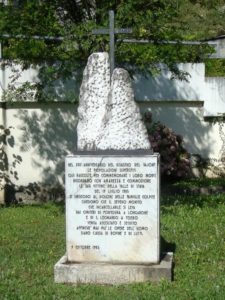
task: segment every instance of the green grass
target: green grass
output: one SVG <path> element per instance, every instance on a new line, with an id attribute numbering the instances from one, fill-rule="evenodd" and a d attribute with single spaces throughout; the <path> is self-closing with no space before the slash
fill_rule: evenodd
<path id="1" fill-rule="evenodd" d="M 161 209 L 161 234 L 163 238 L 163 246 L 165 250 L 175 250 L 174 261 L 174 282 L 163 281 L 157 284 L 145 283 L 118 286 L 74 285 L 55 284 L 53 280 L 53 266 L 65 252 L 65 219 L 63 206 L 52 204 L 4 208 L 0 208 L 0 299 L 69 299 L 116 299 L 120 300 L 155 299 L 165 300 L 170 299 L 225 299 L 225 262 L 224 258 L 225 250 L 225 210 L 224 195 L 192 197 L 183 196 L 171 197 L 163 197 Z"/>

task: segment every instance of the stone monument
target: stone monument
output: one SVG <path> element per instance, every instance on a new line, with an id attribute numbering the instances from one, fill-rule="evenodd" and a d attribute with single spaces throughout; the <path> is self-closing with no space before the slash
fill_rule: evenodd
<path id="1" fill-rule="evenodd" d="M 138 106 L 136 105 L 129 75 L 125 69 L 115 69 L 110 79 L 109 57 L 107 53 L 94 53 L 89 58 L 84 74 L 80 92 L 80 101 L 78 111 L 79 122 L 77 128 L 78 140 L 76 154 L 67 156 L 65 165 L 66 191 L 66 253 L 55 266 L 55 282 L 77 283 L 119 284 L 146 281 L 157 281 L 163 278 L 171 279 L 172 253 L 160 253 L 160 190 L 159 167 L 159 155 L 152 152 L 146 129 L 142 121 Z"/>

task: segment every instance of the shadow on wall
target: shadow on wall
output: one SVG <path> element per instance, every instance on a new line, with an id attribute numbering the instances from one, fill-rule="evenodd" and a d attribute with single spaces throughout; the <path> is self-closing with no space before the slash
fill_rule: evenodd
<path id="1" fill-rule="evenodd" d="M 60 107 L 52 104 L 48 105 L 43 104 L 42 109 L 20 109 L 16 116 L 20 121 L 22 134 L 20 137 L 20 150 L 23 153 L 29 152 L 32 156 L 31 160 L 32 168 L 40 173 L 40 180 L 49 184 L 59 182 L 61 185 L 64 172 L 64 159 L 66 155 L 73 153 L 76 148 L 76 144 L 77 106 L 70 104 L 61 104 Z M 177 107 L 170 107 L 166 106 L 158 107 L 151 106 L 151 103 L 140 103 L 142 112 L 149 110 L 152 112 L 154 121 L 159 121 L 175 131 L 174 132 L 183 136 L 185 146 L 190 153 L 195 154 L 200 154 L 204 157 L 208 157 L 213 150 L 213 144 L 217 142 L 210 135 L 210 123 L 204 123 L 200 121 L 201 108 Z"/>
<path id="2" fill-rule="evenodd" d="M 17 166 L 22 163 L 22 156 L 15 154 L 15 150 L 14 148 L 15 144 L 15 140 L 13 134 L 12 135 L 13 127 L 11 126 L 7 128 L 0 124 L 0 191 L 2 192 L 0 196 L 0 203 L 4 203 L 7 205 L 13 204 L 17 204 L 17 201 L 15 197 L 15 190 L 16 184 L 14 183 L 20 179 L 18 177 Z M 9 147 L 12 151 L 12 158 L 10 162 L 9 161 L 8 153 L 7 148 Z"/>
<path id="3" fill-rule="evenodd" d="M 17 203 L 20 196 L 30 196 L 34 198 L 38 195 L 45 193 L 45 187 L 42 185 L 55 186 L 51 189 L 53 198 L 56 198 L 55 193 L 58 193 L 58 187 L 63 186 L 64 168 L 64 160 L 66 155 L 74 151 L 76 143 L 76 105 L 63 102 L 66 101 L 76 102 L 79 94 L 79 88 L 81 77 L 81 71 L 83 67 L 80 63 L 76 66 L 70 63 L 65 67 L 59 61 L 51 65 L 33 66 L 26 70 L 22 70 L 21 66 L 13 63 L 4 68 L 4 74 L 7 79 L 3 88 L 6 92 L 4 94 L 4 100 L 8 101 L 6 113 L 7 115 L 7 124 L 11 124 L 15 125 L 15 145 L 14 149 L 7 148 L 7 159 L 4 160 L 4 171 L 2 165 L 0 165 L 0 181 L 5 181 L 4 177 L 9 176 L 8 180 L 4 186 L 4 195 L 6 204 Z M 14 152 L 21 154 L 22 163 L 18 169 L 18 173 L 12 174 L 6 170 L 5 164 L 9 168 L 14 165 Z M 31 103 L 27 101 L 39 100 L 39 103 Z M 11 108 L 11 101 L 15 102 Z M 52 101 L 60 101 L 57 103 L 52 103 Z"/>
<path id="4" fill-rule="evenodd" d="M 203 104 L 205 88 L 205 68 L 204 64 L 179 64 L 178 67 L 183 71 L 188 73 L 187 80 L 183 80 L 183 81 L 176 79 L 171 80 L 171 73 L 164 67 L 161 74 L 154 77 L 141 74 L 135 74 L 133 84 L 135 98 L 139 104 L 142 112 L 143 113 L 148 110 L 152 111 L 153 121 L 158 121 L 170 128 L 177 134 L 183 136 L 185 146 L 190 153 L 195 154 L 199 154 L 203 157 L 207 158 L 212 153 L 215 148 L 213 144 L 217 142 L 215 137 L 213 140 L 212 133 L 212 124 L 204 121 L 203 116 L 204 111 Z"/>
<path id="5" fill-rule="evenodd" d="M 12 125 L 15 120 L 18 125 L 19 135 L 17 153 L 21 152 L 23 159 L 23 168 L 18 175 L 20 182 L 23 177 L 23 183 L 33 188 L 39 189 L 38 184 L 43 183 L 49 185 L 63 185 L 64 169 L 64 162 L 65 156 L 74 152 L 76 145 L 77 105 L 69 103 L 56 102 L 40 103 L 15 104 L 13 111 Z M 155 107 L 151 101 L 139 103 L 142 111 L 151 110 L 153 115 L 153 121 L 159 121 L 173 129 L 174 132 L 183 136 L 187 150 L 192 153 L 201 153 L 201 155 L 207 157 L 212 151 L 215 142 L 210 135 L 210 124 L 204 123 L 200 120 L 202 116 L 201 108 L 197 107 L 177 106 L 170 106 L 165 102 L 161 107 L 159 102 Z M 187 90 L 182 91 L 182 84 L 189 84 L 185 82 L 177 86 L 177 81 L 170 81 L 166 73 L 164 82 L 154 78 L 150 79 L 156 84 L 155 90 L 151 91 L 151 82 L 147 81 L 140 81 L 135 87 L 135 93 L 136 99 L 144 100 L 149 99 L 150 95 L 152 100 L 169 100 L 199 100 L 198 93 L 194 88 L 194 75 L 192 79 L 191 91 L 189 95 Z M 62 96 L 65 86 L 59 81 L 59 89 L 58 94 Z"/>
<path id="6" fill-rule="evenodd" d="M 42 97 L 47 98 L 48 98 L 52 101 L 65 101 L 73 103 L 75 102 L 78 103 L 79 99 L 79 90 L 81 82 L 80 83 L 81 74 L 76 72 L 71 72 L 70 77 L 63 77 L 55 80 L 49 81 L 49 82 L 46 86 L 45 79 L 46 78 L 42 78 L 41 74 L 39 74 L 39 79 L 44 83 L 42 93 L 43 93 Z"/>
<path id="7" fill-rule="evenodd" d="M 60 201 L 64 200 L 64 166 L 65 156 L 74 152 L 77 138 L 76 135 L 76 105 L 72 104 L 60 103 L 39 104 L 35 103 L 28 103 L 24 104 L 15 104 L 12 109 L 8 109 L 8 121 L 13 122 L 14 120 L 15 127 L 14 131 L 15 135 L 15 140 L 13 136 L 13 148 L 8 147 L 4 157 L 4 165 L 0 167 L 0 179 L 5 172 L 6 183 L 3 187 L 5 192 L 4 199 L 6 205 L 16 204 L 21 202 L 26 203 L 53 201 Z M 12 140 L 11 136 L 7 136 L 8 144 Z M 21 155 L 14 155 L 18 153 Z"/>
<path id="8" fill-rule="evenodd" d="M 184 145 L 187 150 L 192 154 L 199 154 L 203 157 L 207 158 L 213 150 L 213 144 L 216 143 L 216 139 L 213 140 L 210 134 L 212 124 L 205 122 L 201 121 L 202 108 L 196 107 L 173 107 L 166 105 L 162 104 L 161 108 L 157 105 L 158 106 L 151 106 L 151 103 L 147 104 L 142 102 L 140 106 L 142 113 L 147 111 L 151 111 L 153 117 L 153 121 L 155 122 L 159 121 L 164 124 L 168 127 L 172 129 L 175 133 L 181 135 L 184 139 Z"/>
<path id="9" fill-rule="evenodd" d="M 79 89 L 82 77 L 82 71 L 84 67 L 82 63 L 73 65 L 72 63 L 66 62 L 55 62 L 51 64 L 50 62 L 39 65 L 30 65 L 27 69 L 16 63 L 2 60 L 2 65 L 4 66 L 0 72 L 0 98 L 4 101 L 22 102 L 35 101 L 45 102 L 54 101 L 63 101 L 77 102 L 79 95 Z"/>
<path id="10" fill-rule="evenodd" d="M 57 61 L 52 64 L 48 63 L 43 64 L 39 69 L 38 74 L 37 80 L 40 84 L 39 92 L 42 99 L 46 102 L 46 99 L 52 101 L 60 101 L 64 102 L 65 101 L 73 103 L 78 103 L 79 99 L 79 91 L 83 75 L 83 71 L 86 64 L 86 62 L 82 61 L 62 61 L 64 62 Z M 41 99 L 37 99 L 38 101 Z"/>
<path id="11" fill-rule="evenodd" d="M 7 66 L 4 70 L 4 75 L 6 78 L 3 88 L 5 91 L 5 100 L 17 101 L 30 101 L 34 100 L 41 101 L 65 101 L 78 102 L 80 85 L 85 64 L 80 62 L 56 62 L 51 64 L 44 63 L 38 66 L 31 66 L 27 70 L 23 70 L 20 65 L 14 63 Z M 135 98 L 139 100 L 204 100 L 205 96 L 205 68 L 204 64 L 188 64 L 178 64 L 178 68 L 186 75 L 186 80 L 171 79 L 172 75 L 164 65 L 158 65 L 163 70 L 160 74 L 153 76 L 139 73 L 133 76 L 133 85 L 135 92 Z M 0 97 L 2 92 L 0 88 Z"/>
<path id="12" fill-rule="evenodd" d="M 17 121 L 19 132 L 16 136 L 16 146 L 13 151 L 21 154 L 22 163 L 17 168 L 18 185 L 24 185 L 24 188 L 14 186 L 14 191 L 9 187 L 7 191 L 8 202 L 14 202 L 24 198 L 36 200 L 42 201 L 57 200 L 59 194 L 64 198 L 63 190 L 62 190 L 64 174 L 64 164 L 65 156 L 73 153 L 76 148 L 77 134 L 76 135 L 77 117 L 77 106 L 73 104 L 58 103 L 40 104 L 33 105 L 29 103 L 30 107 L 13 109 L 13 119 Z M 201 122 L 197 113 L 200 108 L 176 107 L 170 107 L 166 106 L 158 107 L 150 107 L 150 103 L 141 103 L 141 108 L 142 112 L 149 110 L 152 112 L 154 121 L 158 121 L 173 129 L 174 132 L 183 136 L 187 150 L 192 153 L 204 153 L 206 158 L 211 152 L 215 142 L 210 135 L 210 124 Z"/>
<path id="13" fill-rule="evenodd" d="M 161 74 L 155 75 L 157 76 L 145 75 L 140 73 L 135 75 L 133 83 L 135 98 L 140 101 L 145 100 L 183 100 L 187 101 L 190 100 L 194 101 L 199 100 L 204 100 L 205 82 L 205 69 L 204 64 L 192 64 L 179 64 L 178 66 L 181 71 L 185 72 L 186 75 L 185 80 L 171 79 L 172 74 L 166 68 L 161 65 L 162 70 Z"/>
<path id="14" fill-rule="evenodd" d="M 19 119 L 21 135 L 19 139 L 20 151 L 25 154 L 28 152 L 31 157 L 31 161 L 27 162 L 30 166 L 32 172 L 37 173 L 37 181 L 42 182 L 49 185 L 58 183 L 62 185 L 63 183 L 64 169 L 64 160 L 66 155 L 73 153 L 76 147 L 76 126 L 77 122 L 76 113 L 76 105 L 63 103 L 51 103 L 47 104 L 38 104 L 39 108 L 18 109 L 17 114 L 13 117 Z"/>

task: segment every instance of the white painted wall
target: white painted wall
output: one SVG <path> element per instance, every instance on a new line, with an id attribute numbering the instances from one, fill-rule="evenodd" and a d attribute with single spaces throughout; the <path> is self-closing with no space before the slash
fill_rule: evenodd
<path id="1" fill-rule="evenodd" d="M 183 81 L 176 79 L 171 79 L 172 74 L 169 70 L 162 66 L 162 73 L 153 77 L 149 76 L 145 77 L 139 74 L 134 76 L 134 84 L 135 96 L 137 100 L 143 100 L 147 101 L 154 100 L 158 101 L 163 100 L 172 100 L 176 101 L 178 100 L 193 101 L 204 100 L 205 78 L 205 65 L 202 63 L 196 64 L 192 64 L 188 63 L 186 64 L 179 64 L 179 69 L 189 74 L 187 77 L 187 81 L 183 80 Z"/>
<path id="2" fill-rule="evenodd" d="M 218 116 L 225 113 L 225 78 L 212 77 L 214 78 L 205 77 L 205 66 L 203 63 L 195 64 L 188 63 L 184 64 L 179 64 L 179 69 L 188 74 L 187 79 L 182 81 L 177 79 L 170 80 L 172 75 L 170 71 L 161 65 L 162 73 L 154 77 L 149 76 L 147 77 L 141 74 L 135 74 L 133 84 L 136 101 L 204 101 L 204 116 Z M 53 101 L 71 101 L 78 100 L 79 90 L 79 82 L 77 79 L 76 69 L 71 77 L 65 80 L 59 79 L 55 80 L 44 89 L 46 99 L 50 99 Z M 0 102 L 2 99 L 3 91 L 8 89 L 16 70 L 20 72 L 20 76 L 15 80 L 14 85 L 17 87 L 21 86 L 24 82 L 36 83 L 41 81 L 42 79 L 38 72 L 39 67 L 30 66 L 30 69 L 22 71 L 20 66 L 12 63 L 12 66 L 7 66 L 3 69 L 0 70 Z M 32 101 L 33 97 L 29 93 L 24 96 L 24 101 Z M 12 101 L 19 101 L 15 97 Z"/>
<path id="3" fill-rule="evenodd" d="M 15 180 L 12 175 L 12 181 L 18 185 L 27 185 L 30 183 L 38 183 L 40 182 L 49 184 L 58 183 L 62 184 L 64 179 L 64 160 L 66 155 L 72 153 L 76 148 L 76 144 L 77 106 L 73 104 L 54 103 L 44 104 L 29 103 L 13 105 L 10 105 L 6 111 L 6 127 L 11 126 L 15 127 L 11 131 L 15 141 L 15 146 L 7 148 L 7 153 L 10 165 L 11 167 L 14 160 L 13 155 L 20 155 L 22 159 L 22 163 L 15 168 L 18 173 L 19 180 Z M 164 104 L 161 106 L 152 106 L 145 103 L 140 103 L 141 112 L 152 110 L 154 121 L 160 121 L 174 130 L 177 134 L 181 134 L 184 138 L 185 146 L 191 154 L 200 154 L 202 157 L 217 160 L 222 156 L 222 141 L 219 134 L 219 125 L 203 120 L 203 107 L 184 107 L 181 105 L 177 107 Z"/>
<path id="4" fill-rule="evenodd" d="M 22 69 L 20 65 L 12 62 L 8 65 L 7 66 L 7 61 L 2 60 L 2 62 L 0 72 L 0 97 L 2 97 L 3 90 L 7 90 L 7 89 L 16 75 L 19 74 L 19 77 L 15 80 L 14 84 L 19 87 L 22 84 L 27 81 L 30 82 L 35 83 L 39 81 L 38 76 L 38 67 L 31 67 L 27 69 L 23 70 Z M 6 65 L 3 64 L 6 63 Z"/>
<path id="5" fill-rule="evenodd" d="M 219 135 L 219 128 L 218 123 L 213 124 L 212 122 L 204 120 L 203 115 L 204 111 L 203 107 L 185 107 L 181 105 L 179 107 L 171 106 L 164 104 L 161 106 L 147 107 L 144 104 L 144 110 L 150 110 L 152 113 L 154 121 L 159 121 L 171 128 L 178 134 L 182 135 L 184 139 L 184 144 L 186 148 L 190 153 L 195 154 L 200 154 L 204 158 L 217 158 L 221 157 L 222 141 Z M 225 133 L 225 127 L 224 130 Z"/>
<path id="6" fill-rule="evenodd" d="M 225 114 L 225 78 L 221 77 L 207 77 L 205 78 L 206 86 L 205 100 L 204 109 L 204 116 L 219 116 L 223 114 Z"/>
<path id="7" fill-rule="evenodd" d="M 203 113 L 205 117 L 220 116 L 225 113 L 225 78 L 215 77 L 205 77 L 205 64 L 178 64 L 181 70 L 190 74 L 187 78 L 189 82 L 176 79 L 171 80 L 171 74 L 168 70 L 164 70 L 161 74 L 155 77 L 148 77 L 146 78 L 140 75 L 136 75 L 134 78 L 134 84 L 135 96 L 137 100 L 154 101 L 204 101 L 204 109 Z"/>
<path id="8" fill-rule="evenodd" d="M 170 80 L 170 73 L 165 70 L 163 74 L 154 78 L 145 78 L 140 75 L 135 76 L 134 85 L 135 95 L 143 112 L 151 110 L 155 121 L 160 121 L 184 137 L 185 145 L 189 152 L 216 161 L 221 165 L 221 158 L 224 154 L 219 123 L 214 124 L 203 117 L 218 115 L 225 111 L 224 98 L 225 78 L 204 78 L 204 64 L 184 64 L 182 69 L 192 74 L 188 82 L 184 81 Z M 0 123 L 6 127 L 13 126 L 12 133 L 15 140 L 15 146 L 6 148 L 11 167 L 14 160 L 13 155 L 21 155 L 22 163 L 16 167 L 19 180 L 12 179 L 18 185 L 27 185 L 31 183 L 63 183 L 64 161 L 65 156 L 75 150 L 76 144 L 77 105 L 62 101 L 45 103 L 30 102 L 27 98 L 28 102 L 20 103 L 16 102 L 6 104 L 6 110 L 0 107 Z M 55 100 L 63 100 L 68 99 L 67 95 L 77 95 L 78 88 L 75 76 L 64 84 L 60 79 L 56 83 L 56 93 Z M 23 73 L 22 78 L 17 80 L 18 85 L 27 80 L 34 82 L 39 79 L 37 71 L 31 69 Z M 10 69 L 0 71 L 0 86 L 6 88 L 9 83 Z M 50 92 L 54 95 L 54 88 L 49 88 Z M 3 89 L 0 88 L 0 95 Z"/>
<path id="9" fill-rule="evenodd" d="M 13 86 L 17 87 L 17 88 L 21 87 L 24 83 L 29 82 L 30 84 L 43 83 L 43 76 L 39 71 L 41 66 L 37 66 L 32 65 L 29 69 L 22 70 L 20 65 L 13 63 L 11 65 L 7 65 L 0 68 L 0 102 L 4 101 L 3 94 L 9 90 L 13 79 Z M 50 84 L 45 86 L 44 91 L 45 96 L 46 94 L 46 100 L 57 101 L 71 101 L 78 100 L 79 92 L 79 80 L 77 80 L 77 74 L 75 69 L 70 78 L 62 79 L 58 78 L 50 82 Z M 33 90 L 29 90 L 22 98 L 22 101 L 33 101 L 35 92 Z M 18 101 L 17 94 L 9 101 Z M 4 61 L 1 62 L 4 63 Z"/>
<path id="10" fill-rule="evenodd" d="M 21 104 L 8 107 L 6 111 L 6 127 L 13 126 L 11 132 L 15 141 L 14 147 L 8 147 L 7 150 L 8 159 L 11 167 L 14 160 L 14 155 L 20 155 L 22 159 L 22 163 L 18 165 L 15 169 L 18 173 L 19 182 L 12 175 L 11 179 L 15 184 L 24 185 L 35 182 L 40 182 L 48 184 L 63 183 L 64 165 L 64 159 L 66 155 L 70 154 L 75 150 L 76 144 L 76 127 L 77 121 L 76 106 L 71 104 L 56 103 L 42 104 L 30 103 L 28 104 Z"/>

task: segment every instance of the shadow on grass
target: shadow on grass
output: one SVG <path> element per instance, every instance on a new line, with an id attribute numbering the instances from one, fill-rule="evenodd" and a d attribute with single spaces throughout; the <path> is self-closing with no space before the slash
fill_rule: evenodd
<path id="1" fill-rule="evenodd" d="M 193 179 L 182 181 L 166 182 L 162 182 L 161 189 L 161 205 L 164 206 L 185 205 L 202 207 L 205 206 L 216 207 L 220 204 L 225 203 L 225 177 L 219 178 L 209 178 Z"/>
<path id="2" fill-rule="evenodd" d="M 11 206 L 3 205 L 1 206 L 6 208 L 8 208 L 7 207 L 20 209 L 22 208 L 31 207 L 36 208 L 40 208 L 44 210 L 52 210 L 52 212 L 55 208 L 57 211 L 57 213 L 64 214 L 65 214 L 65 203 L 64 201 L 56 202 L 48 201 L 50 202 L 40 203 L 42 202 L 35 203 L 31 203 L 25 204 L 21 202 L 22 203 L 17 203 L 9 205 Z"/>
<path id="3" fill-rule="evenodd" d="M 225 203 L 225 196 L 224 194 L 210 195 L 179 195 L 175 194 L 173 195 L 169 195 L 163 194 L 161 197 L 161 203 L 162 209 L 163 211 L 163 206 L 167 206 L 186 205 L 191 207 L 195 207 L 197 206 L 201 208 L 207 206 L 216 208 L 218 205 L 223 204 Z"/>
<path id="4" fill-rule="evenodd" d="M 176 244 L 174 243 L 167 242 L 161 235 L 160 239 L 161 251 L 160 249 L 161 257 L 160 259 L 163 260 L 161 259 L 166 259 L 167 253 L 171 253 L 172 252 L 174 254 L 176 250 Z M 171 277 L 172 275 L 172 282 L 174 279 L 174 266 L 175 268 L 174 259 L 172 263 L 172 268 L 171 273 L 172 271 Z"/>
<path id="5" fill-rule="evenodd" d="M 168 242 L 161 236 L 160 242 L 161 246 L 161 252 L 164 253 L 169 252 L 173 252 L 173 254 L 176 250 L 176 245 L 177 244 Z"/>
<path id="6" fill-rule="evenodd" d="M 225 177 L 223 176 L 216 178 L 194 178 L 187 180 L 184 181 L 184 180 L 174 182 L 173 185 L 174 186 L 179 187 L 183 187 L 183 188 L 187 187 L 192 188 L 196 187 L 203 188 L 201 187 L 216 188 L 221 187 L 225 188 Z"/>
<path id="7" fill-rule="evenodd" d="M 162 179 L 161 182 L 161 186 L 162 192 L 166 192 L 171 194 L 174 193 L 185 195 L 186 194 L 194 195 L 195 194 L 207 194 L 205 195 L 214 194 L 225 193 L 225 177 L 220 177 L 218 178 L 194 178 L 183 180 L 172 180 L 168 180 Z"/>

